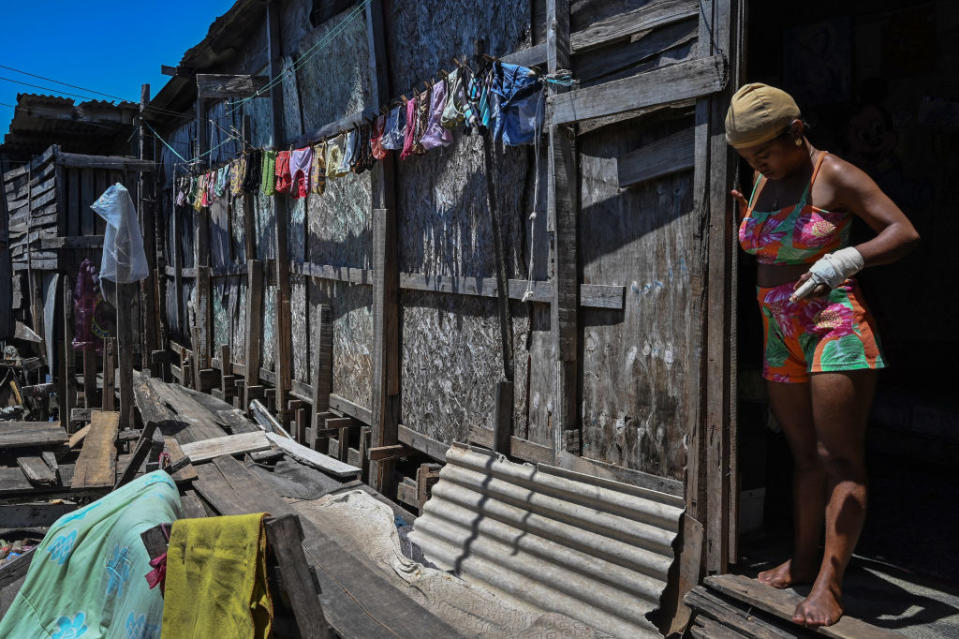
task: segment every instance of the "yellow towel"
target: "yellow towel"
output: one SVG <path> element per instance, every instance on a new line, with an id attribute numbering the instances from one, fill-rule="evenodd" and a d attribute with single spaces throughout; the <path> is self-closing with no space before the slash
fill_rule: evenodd
<path id="1" fill-rule="evenodd" d="M 177 520 L 173 525 L 168 551 L 162 630 L 162 639 L 208 639 L 214 637 L 237 639 L 265 639 L 269 636 L 274 612 L 267 583 L 266 564 L 266 544 L 263 520 L 266 513 Z"/>

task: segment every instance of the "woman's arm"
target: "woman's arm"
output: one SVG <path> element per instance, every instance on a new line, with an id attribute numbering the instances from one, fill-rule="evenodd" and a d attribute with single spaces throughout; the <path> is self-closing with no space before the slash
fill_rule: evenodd
<path id="1" fill-rule="evenodd" d="M 865 172 L 848 162 L 831 156 L 823 166 L 823 176 L 835 190 L 835 198 L 839 206 L 832 207 L 837 210 L 847 210 L 864 220 L 877 235 L 873 238 L 855 247 L 862 256 L 866 267 L 887 264 L 897 261 L 910 252 L 919 241 L 919 234 L 903 212 L 878 186 Z"/>

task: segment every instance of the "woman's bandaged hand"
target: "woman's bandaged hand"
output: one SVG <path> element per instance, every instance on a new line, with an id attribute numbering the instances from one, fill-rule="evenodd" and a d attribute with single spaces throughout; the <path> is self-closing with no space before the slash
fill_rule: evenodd
<path id="1" fill-rule="evenodd" d="M 853 247 L 847 247 L 833 253 L 825 255 L 812 265 L 809 271 L 809 277 L 795 292 L 790 299 L 794 301 L 806 297 L 819 285 L 823 285 L 830 290 L 835 288 L 848 278 L 862 270 L 864 263 L 862 255 Z"/>

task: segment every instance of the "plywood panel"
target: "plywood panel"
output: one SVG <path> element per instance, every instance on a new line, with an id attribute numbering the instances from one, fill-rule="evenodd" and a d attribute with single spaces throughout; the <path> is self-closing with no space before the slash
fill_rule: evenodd
<path id="1" fill-rule="evenodd" d="M 686 440 L 692 389 L 698 377 L 700 335 L 690 330 L 696 284 L 693 280 L 694 264 L 701 259 L 701 243 L 696 235 L 699 225 L 692 210 L 692 173 L 687 171 L 620 191 L 616 186 L 584 174 L 581 187 L 580 254 L 584 283 L 622 284 L 627 287 L 624 311 L 583 310 L 581 314 L 583 354 L 583 456 L 655 474 L 681 478 L 686 461 Z M 584 167 L 594 158 L 621 155 L 649 141 L 691 125 L 691 119 L 669 119 L 661 116 L 647 118 L 641 126 L 612 127 L 579 139 Z"/>

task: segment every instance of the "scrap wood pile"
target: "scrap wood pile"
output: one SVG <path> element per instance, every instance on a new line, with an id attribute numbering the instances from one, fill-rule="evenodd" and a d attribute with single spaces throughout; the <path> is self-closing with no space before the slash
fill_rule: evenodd
<path id="1" fill-rule="evenodd" d="M 202 536 L 204 531 L 185 522 L 206 522 L 218 526 L 248 526 L 264 540 L 262 583 L 274 592 L 267 598 L 272 637 L 365 636 L 383 629 L 380 620 L 394 616 L 397 600 L 405 599 L 381 577 L 355 562 L 337 541 L 297 514 L 291 503 L 358 489 L 383 500 L 357 479 L 361 469 L 300 446 L 275 428 L 264 408 L 254 406 L 265 425 L 249 421 L 242 412 L 215 398 L 135 372 L 136 428 L 120 430 L 118 412 L 77 409 L 79 423 L 0 421 L 0 539 L 6 540 L 0 560 L 0 634 L 26 632 L 14 624 L 35 624 L 65 631 L 98 626 L 109 637 L 111 628 L 144 627 L 140 636 L 160 636 L 159 623 L 179 603 L 180 623 L 203 625 L 195 616 L 199 604 L 180 595 L 166 583 L 166 609 L 152 610 L 144 601 L 155 600 L 160 573 L 175 574 L 164 562 L 175 556 L 176 526 Z M 92 547 L 106 553 L 90 566 L 108 565 L 107 596 L 123 596 L 125 605 L 96 602 L 81 610 L 60 610 L 70 593 L 71 563 L 83 564 L 81 549 Z M 431 626 L 451 637 L 456 632 L 407 599 L 406 631 Z M 48 608 L 53 616 L 48 621 L 21 615 L 17 604 L 29 599 L 29 609 Z M 105 609 L 141 605 L 126 619 L 103 619 Z M 138 531 L 138 544 L 113 538 L 132 529 Z M 231 565 L 248 565 L 247 558 L 238 557 Z M 149 500 L 146 515 L 137 515 L 145 500 Z M 229 517 L 254 513 L 254 520 Z M 42 586 L 42 579 L 64 586 Z M 261 622 L 250 637 L 264 630 Z M 99 581 L 90 590 L 103 590 Z"/>

